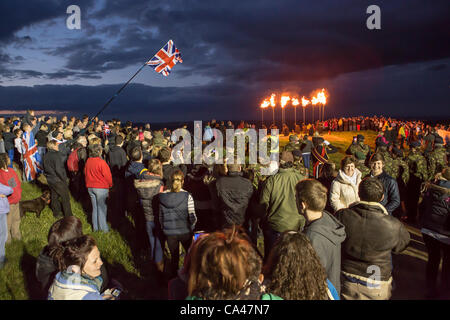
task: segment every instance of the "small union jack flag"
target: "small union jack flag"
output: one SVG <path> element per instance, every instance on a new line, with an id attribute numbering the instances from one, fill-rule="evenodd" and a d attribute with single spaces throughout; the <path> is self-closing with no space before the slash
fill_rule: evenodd
<path id="1" fill-rule="evenodd" d="M 149 60 L 146 64 L 152 67 L 156 72 L 161 73 L 165 76 L 169 75 L 172 67 L 178 62 L 182 63 L 181 53 L 179 51 L 175 46 L 172 40 L 169 40 L 167 44 L 163 48 L 159 50 L 153 58 Z"/>

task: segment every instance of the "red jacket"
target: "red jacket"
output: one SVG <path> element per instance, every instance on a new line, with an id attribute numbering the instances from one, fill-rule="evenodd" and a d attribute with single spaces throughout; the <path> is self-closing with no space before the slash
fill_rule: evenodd
<path id="1" fill-rule="evenodd" d="M 102 159 L 98 157 L 93 158 L 89 158 L 86 162 L 84 170 L 85 176 L 86 188 L 95 188 L 108 189 L 112 187 L 113 185 L 112 179 L 112 175 L 109 167 L 107 163 Z"/>
<path id="2" fill-rule="evenodd" d="M 12 168 L 8 168 L 8 171 L 2 170 L 0 170 L 0 183 L 1 183 L 10 187 L 13 189 L 13 193 L 9 196 L 8 197 L 9 204 L 18 204 L 21 199 L 21 194 L 22 192 L 20 179 L 18 177 L 16 173 Z"/>

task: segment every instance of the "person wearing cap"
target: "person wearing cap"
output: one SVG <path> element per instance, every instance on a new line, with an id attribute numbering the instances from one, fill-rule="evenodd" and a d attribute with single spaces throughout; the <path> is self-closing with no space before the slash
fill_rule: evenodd
<path id="1" fill-rule="evenodd" d="M 375 142 L 376 148 L 375 147 L 375 152 L 377 152 L 379 147 L 382 146 L 389 146 L 389 143 L 384 136 L 384 132 L 380 130 L 378 134 Z"/>
<path id="2" fill-rule="evenodd" d="M 324 164 L 328 162 L 328 154 L 335 153 L 337 152 L 337 148 L 332 145 L 327 141 L 325 141 L 322 137 L 318 136 L 314 136 L 312 139 L 313 147 L 312 151 L 313 161 L 313 174 L 314 178 L 319 179 L 321 169 Z"/>
<path id="3" fill-rule="evenodd" d="M 300 148 L 298 141 L 298 136 L 293 134 L 289 136 L 289 140 L 288 144 L 284 146 L 283 151 L 288 151 L 292 152 Z"/>
<path id="4" fill-rule="evenodd" d="M 420 151 L 421 143 L 416 140 L 410 143 L 410 151 L 406 159 L 409 168 L 410 176 L 409 181 L 407 187 L 408 193 L 407 203 L 406 201 L 407 209 L 407 218 L 409 222 L 414 223 L 416 222 L 418 204 L 418 200 L 420 195 L 420 188 L 422 183 L 428 180 L 428 170 L 427 163 L 426 159 Z"/>
<path id="5" fill-rule="evenodd" d="M 352 155 L 356 156 L 356 152 L 357 152 L 364 155 L 364 161 L 366 158 L 370 153 L 370 147 L 366 144 L 364 142 L 365 138 L 363 135 L 359 134 L 357 135 L 356 144 L 352 144 L 349 149 L 351 155 Z"/>
<path id="6" fill-rule="evenodd" d="M 280 234 L 286 231 L 301 231 L 305 223 L 305 219 L 297 213 L 297 209 L 295 193 L 295 187 L 299 181 L 306 179 L 306 176 L 301 175 L 294 167 L 294 158 L 292 152 L 284 151 L 280 157 L 280 167 L 277 173 L 267 178 L 261 193 L 260 203 L 265 209 L 265 216 L 262 220 L 262 226 L 264 237 L 264 243 L 265 259 L 267 258 L 270 251 Z"/>
<path id="7" fill-rule="evenodd" d="M 442 137 L 436 135 L 434 142 L 434 150 L 428 154 L 427 158 L 428 168 L 428 177 L 431 181 L 438 173 L 442 172 L 442 170 L 448 163 L 447 155 L 444 146 L 444 142 Z"/>
<path id="8" fill-rule="evenodd" d="M 294 159 L 294 168 L 300 172 L 303 176 L 308 177 L 309 175 L 309 171 L 305 166 L 303 162 L 302 155 L 301 151 L 297 149 L 295 150 L 292 151 L 292 152 Z"/>

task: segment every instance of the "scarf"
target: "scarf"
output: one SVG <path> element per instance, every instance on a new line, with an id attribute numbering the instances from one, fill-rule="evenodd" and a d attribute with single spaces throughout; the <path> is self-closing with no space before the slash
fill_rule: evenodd
<path id="1" fill-rule="evenodd" d="M 351 176 L 351 177 L 345 174 L 344 171 L 340 170 L 339 169 L 340 173 L 345 180 L 349 181 L 352 185 L 356 186 L 357 178 L 356 169 L 354 172 L 353 176 Z"/>

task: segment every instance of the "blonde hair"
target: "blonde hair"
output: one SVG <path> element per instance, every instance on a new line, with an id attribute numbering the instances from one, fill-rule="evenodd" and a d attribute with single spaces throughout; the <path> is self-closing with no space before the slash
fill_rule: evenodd
<path id="1" fill-rule="evenodd" d="M 178 170 L 176 170 L 172 175 L 170 180 L 171 182 L 171 191 L 174 192 L 178 192 L 182 189 L 184 182 L 184 175 L 182 171 Z"/>

